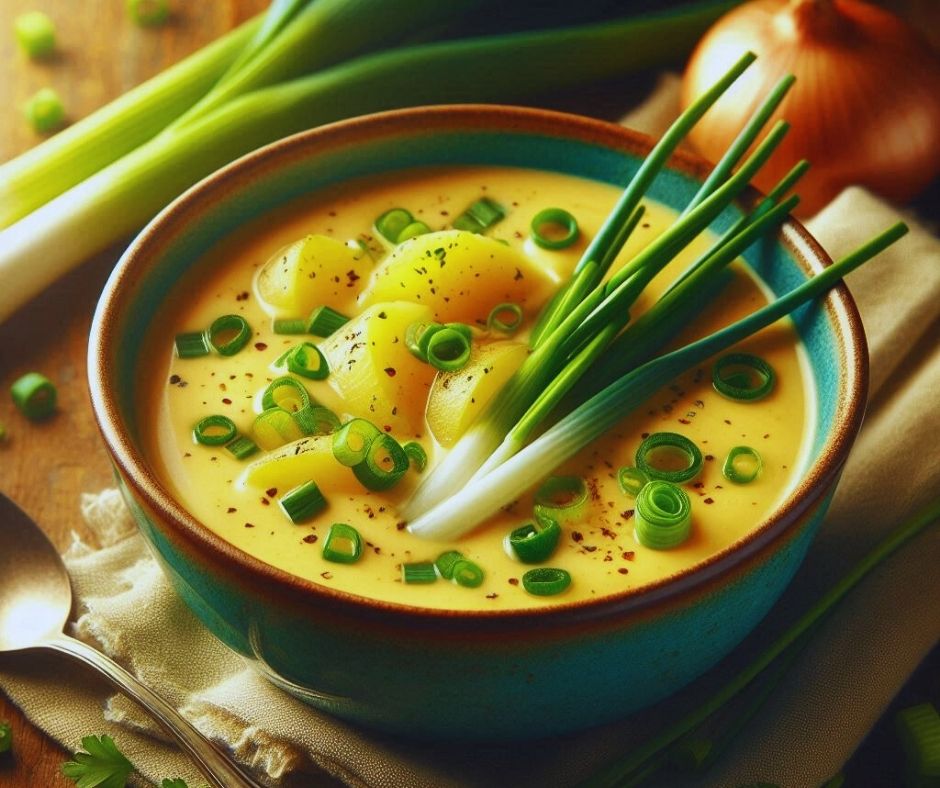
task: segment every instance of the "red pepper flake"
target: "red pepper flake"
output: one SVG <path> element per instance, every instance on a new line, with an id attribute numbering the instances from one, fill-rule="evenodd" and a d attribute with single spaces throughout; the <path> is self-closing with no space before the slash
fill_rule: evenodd
<path id="1" fill-rule="evenodd" d="M 763 437 L 764 439 L 768 439 L 770 436 L 770 434 L 768 433 L 766 434 L 764 434 Z"/>
<path id="2" fill-rule="evenodd" d="M 518 281 L 524 278 L 524 276 L 520 269 L 517 266 L 516 271 L 514 277 L 514 281 Z"/>
<path id="3" fill-rule="evenodd" d="M 629 569 L 625 567 L 622 567 L 618 568 L 618 573 L 625 575 L 629 573 Z"/>
<path id="4" fill-rule="evenodd" d="M 628 520 L 634 516 L 634 510 L 626 510 L 620 513 L 620 517 L 624 520 Z"/>
<path id="5" fill-rule="evenodd" d="M 499 595 L 495 592 L 493 592 L 486 595 L 487 600 L 488 599 L 496 599 Z"/>
<path id="6" fill-rule="evenodd" d="M 259 351 L 263 351 L 267 349 L 268 345 L 266 343 L 262 342 L 256 342 L 254 345 L 255 349 Z"/>
<path id="7" fill-rule="evenodd" d="M 514 577 L 512 577 L 507 580 L 510 585 L 517 586 L 519 585 L 519 579 Z"/>
<path id="8" fill-rule="evenodd" d="M 172 385 L 176 385 L 177 384 L 181 381 L 181 377 L 176 374 L 172 374 L 169 379 L 169 383 Z"/>
<path id="9" fill-rule="evenodd" d="M 582 549 L 586 552 L 591 553 L 595 552 L 598 548 L 596 546 L 590 545 L 584 545 Z"/>
<path id="10" fill-rule="evenodd" d="M 274 487 L 273 487 L 266 490 L 265 493 L 269 498 L 273 498 L 277 496 L 278 489 Z"/>
<path id="11" fill-rule="evenodd" d="M 572 531 L 571 536 L 572 540 L 578 543 L 583 542 L 583 534 L 578 531 Z"/>
<path id="12" fill-rule="evenodd" d="M 231 399 L 226 397 L 221 400 L 223 404 L 229 405 L 233 404 Z"/>
<path id="13" fill-rule="evenodd" d="M 700 481 L 698 481 L 693 484 L 694 489 L 700 489 L 704 487 L 704 484 Z"/>
<path id="14" fill-rule="evenodd" d="M 398 531 L 402 531 L 406 529 L 407 523 L 406 521 L 400 521 L 396 523 L 396 528 Z"/>
<path id="15" fill-rule="evenodd" d="M 593 478 L 588 479 L 588 485 L 590 496 L 592 501 L 599 501 L 601 498 L 599 487 L 599 483 L 597 478 L 591 477 Z"/>
<path id="16" fill-rule="evenodd" d="M 626 551 L 622 553 L 622 557 L 624 560 L 633 561 L 635 558 L 635 551 Z"/>
<path id="17" fill-rule="evenodd" d="M 249 299 L 250 295 L 248 291 L 243 291 L 236 295 L 236 301 L 245 301 Z"/>
<path id="18" fill-rule="evenodd" d="M 265 497 L 261 497 L 260 500 L 261 504 L 265 506 L 269 506 L 271 504 L 270 503 L 269 499 Z"/>
<path id="19" fill-rule="evenodd" d="M 728 425 L 730 425 L 733 423 L 728 419 L 724 419 L 724 423 Z"/>
<path id="20" fill-rule="evenodd" d="M 256 526 L 255 525 L 249 522 L 246 522 L 244 525 L 245 528 L 253 528 Z"/>
<path id="21" fill-rule="evenodd" d="M 384 425 L 384 427 L 383 428 L 385 432 L 390 433 L 391 433 L 392 429 L 391 425 Z"/>
<path id="22" fill-rule="evenodd" d="M 347 284 L 347 287 L 353 287 L 356 281 L 358 281 L 361 277 L 353 270 L 349 270 L 346 275 L 349 281 Z"/>
<path id="23" fill-rule="evenodd" d="M 690 425 L 691 421 L 688 419 L 684 418 L 680 418 L 679 420 L 678 418 L 678 422 L 684 425 Z"/>
<path id="24" fill-rule="evenodd" d="M 701 400 L 695 400 L 694 405 L 699 409 L 703 409 L 704 407 L 704 402 Z"/>
<path id="25" fill-rule="evenodd" d="M 645 440 L 645 439 L 649 437 L 650 433 L 646 432 L 642 432 L 644 433 L 641 433 L 641 438 Z"/>
<path id="26" fill-rule="evenodd" d="M 302 541 L 305 543 L 312 544 L 318 542 L 318 536 L 315 534 L 309 534 L 304 537 Z"/>
<path id="27" fill-rule="evenodd" d="M 712 504 L 714 503 L 714 499 L 710 497 L 706 497 L 703 502 L 706 504 Z"/>
<path id="28" fill-rule="evenodd" d="M 716 458 L 714 456 L 710 454 L 706 454 L 704 458 L 707 461 L 712 461 Z"/>
<path id="29" fill-rule="evenodd" d="M 332 575 L 330 571 L 325 571 L 320 574 L 321 578 L 322 578 L 326 580 L 332 579 Z"/>
<path id="30" fill-rule="evenodd" d="M 601 531 L 602 535 L 608 538 L 615 539 L 616 537 L 616 533 L 610 529 L 606 527 L 602 526 Z"/>
<path id="31" fill-rule="evenodd" d="M 395 377 L 396 373 L 396 369 L 392 367 L 388 367 L 384 369 L 385 373 L 390 377 Z"/>
<path id="32" fill-rule="evenodd" d="M 229 514 L 234 513 L 238 510 L 234 507 L 228 507 L 227 510 L 228 515 Z"/>

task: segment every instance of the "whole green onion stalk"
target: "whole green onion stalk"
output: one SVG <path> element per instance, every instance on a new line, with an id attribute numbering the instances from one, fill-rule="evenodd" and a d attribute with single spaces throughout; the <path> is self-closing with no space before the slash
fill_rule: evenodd
<path id="1" fill-rule="evenodd" d="M 473 7 L 472 0 L 451 3 L 411 0 L 390 6 L 382 0 L 314 0 L 308 3 L 276 2 L 276 22 L 255 20 L 217 44 L 211 57 L 185 61 L 174 74 L 183 82 L 193 79 L 192 89 L 174 93 L 172 80 L 147 84 L 115 110 L 104 111 L 57 143 L 3 166 L 0 181 L 0 226 L 14 222 L 0 232 L 0 273 L 5 285 L 0 296 L 0 320 L 84 259 L 132 233 L 195 181 L 237 157 L 284 136 L 345 117 L 392 108 L 444 102 L 504 101 L 530 97 L 664 62 L 691 47 L 707 25 L 732 3 L 703 3 L 678 12 L 653 14 L 605 23 L 401 47 L 347 61 L 343 58 L 455 19 L 455 14 Z M 145 106 L 148 89 L 163 102 L 158 112 Z M 103 127 L 111 120 L 124 131 L 114 136 Z M 297 75 L 330 63 L 335 65 L 307 76 Z M 127 132 L 126 145 L 117 142 Z"/>

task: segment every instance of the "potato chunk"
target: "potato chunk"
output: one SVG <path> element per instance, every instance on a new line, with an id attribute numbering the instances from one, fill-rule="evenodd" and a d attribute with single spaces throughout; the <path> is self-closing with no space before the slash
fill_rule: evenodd
<path id="1" fill-rule="evenodd" d="M 389 428 L 396 433 L 412 435 L 422 432 L 424 410 L 435 369 L 411 355 L 404 342 L 405 331 L 411 323 L 429 321 L 432 313 L 430 307 L 404 301 L 374 304 L 322 342 L 319 347 L 326 357 L 331 371 L 327 383 L 341 396 L 346 412 L 369 420 L 381 429 Z"/>
<path id="2" fill-rule="evenodd" d="M 324 235 L 309 235 L 278 250 L 257 272 L 254 282 L 255 293 L 265 311 L 274 318 L 307 318 L 315 306 L 326 305 L 339 309 L 348 306 L 360 290 L 362 274 L 366 267 L 359 258 L 359 253 L 343 243 Z"/>
<path id="3" fill-rule="evenodd" d="M 502 302 L 516 302 L 529 314 L 534 313 L 550 293 L 553 284 L 547 274 L 520 252 L 493 239 L 463 231 L 452 230 L 429 233 L 410 239 L 397 246 L 377 270 L 369 288 L 363 293 L 362 301 L 366 304 L 402 299 L 413 301 L 430 307 L 437 321 L 484 325 L 492 308 Z"/>
<path id="4" fill-rule="evenodd" d="M 305 437 L 282 446 L 250 464 L 243 472 L 239 480 L 240 486 L 249 486 L 264 490 L 276 488 L 281 495 L 294 487 L 313 479 L 327 498 L 332 491 L 353 492 L 361 490 L 361 486 L 350 469 L 336 461 L 332 451 L 333 435 L 320 435 Z"/>
<path id="5" fill-rule="evenodd" d="M 428 401 L 427 412 L 428 425 L 438 442 L 445 447 L 450 447 L 460 438 L 484 406 L 502 387 L 523 362 L 528 354 L 527 346 L 523 343 L 507 341 L 499 341 L 473 347 L 470 360 L 464 368 L 455 372 L 440 372 L 434 381 Z"/>

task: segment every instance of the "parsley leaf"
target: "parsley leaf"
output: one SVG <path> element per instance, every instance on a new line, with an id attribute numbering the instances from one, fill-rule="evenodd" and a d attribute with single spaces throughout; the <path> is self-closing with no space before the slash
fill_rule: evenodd
<path id="1" fill-rule="evenodd" d="M 134 769 L 130 761 L 119 751 L 112 738 L 107 735 L 100 736 L 87 736 L 82 739 L 82 745 L 85 749 L 74 754 L 73 760 L 62 764 L 62 771 L 67 777 L 75 782 L 78 788 L 124 788 L 128 777 Z"/>

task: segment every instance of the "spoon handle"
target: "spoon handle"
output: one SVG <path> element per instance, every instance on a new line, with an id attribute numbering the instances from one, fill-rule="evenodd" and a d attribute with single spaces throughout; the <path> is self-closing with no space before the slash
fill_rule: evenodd
<path id="1" fill-rule="evenodd" d="M 208 740 L 168 702 L 111 659 L 83 642 L 63 634 L 43 644 L 54 650 L 77 659 L 101 673 L 128 696 L 146 709 L 192 758 L 202 773 L 214 788 L 263 788 L 261 784 L 246 774 Z"/>

